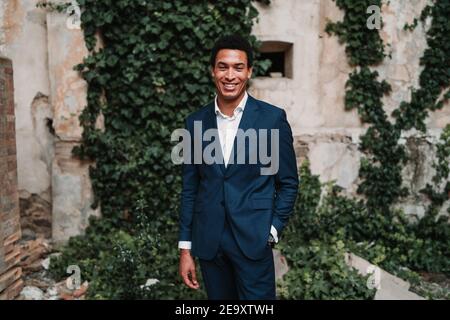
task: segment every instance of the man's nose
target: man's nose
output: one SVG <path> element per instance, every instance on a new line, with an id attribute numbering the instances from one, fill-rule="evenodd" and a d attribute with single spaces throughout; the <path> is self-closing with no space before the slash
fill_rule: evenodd
<path id="1" fill-rule="evenodd" d="M 231 80 L 234 79 L 235 76 L 234 75 L 233 69 L 231 68 L 229 68 L 226 73 L 226 75 L 225 75 L 227 80 Z"/>

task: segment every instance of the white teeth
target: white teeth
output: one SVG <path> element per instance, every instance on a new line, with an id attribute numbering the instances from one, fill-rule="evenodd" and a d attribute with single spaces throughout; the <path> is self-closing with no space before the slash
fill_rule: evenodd
<path id="1" fill-rule="evenodd" d="M 233 84 L 224 84 L 225 88 L 230 89 L 232 89 L 237 85 Z"/>

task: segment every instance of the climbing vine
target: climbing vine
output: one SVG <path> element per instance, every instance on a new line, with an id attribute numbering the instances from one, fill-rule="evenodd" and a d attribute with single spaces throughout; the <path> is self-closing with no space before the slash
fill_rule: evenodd
<path id="1" fill-rule="evenodd" d="M 361 138 L 360 150 L 368 155 L 361 162 L 360 176 L 363 181 L 359 187 L 358 192 L 367 196 L 367 205 L 374 210 L 380 209 L 388 214 L 391 205 L 400 198 L 407 195 L 407 190 L 401 186 L 401 169 L 408 159 L 404 147 L 398 143 L 402 132 L 414 128 L 425 131 L 425 126 L 423 122 L 427 115 L 428 110 L 435 110 L 442 107 L 448 99 L 448 88 L 450 84 L 448 69 L 450 65 L 448 41 L 450 37 L 448 18 L 450 4 L 449 0 L 435 1 L 433 6 L 429 5 L 425 8 L 421 16 L 421 21 L 425 20 L 429 15 L 433 20 L 430 28 L 427 32 L 427 40 L 428 46 L 421 60 L 421 64 L 424 68 L 420 76 L 420 88 L 412 90 L 411 102 L 404 101 L 392 114 L 397 120 L 393 125 L 388 120 L 381 100 L 384 95 L 391 93 L 391 86 L 385 81 L 377 81 L 378 73 L 369 69 L 368 65 L 375 65 L 382 62 L 383 45 L 376 29 L 370 30 L 366 27 L 366 8 L 371 5 L 381 6 L 381 1 L 368 0 L 364 1 L 336 0 L 336 4 L 346 13 L 343 22 L 331 23 L 327 26 L 326 30 L 337 35 L 341 41 L 346 43 L 350 64 L 357 65 L 355 71 L 351 73 L 346 85 L 345 105 L 347 110 L 357 109 L 363 123 L 372 124 L 367 131 Z M 366 45 L 361 45 L 361 50 L 357 50 L 355 42 L 348 39 L 350 33 L 352 38 L 364 39 L 375 38 L 373 51 L 365 51 Z M 441 99 L 436 101 L 444 89 L 447 91 Z M 360 52 L 364 52 L 365 60 L 359 57 Z"/>
<path id="2" fill-rule="evenodd" d="M 425 25 L 427 18 L 431 18 L 431 26 L 426 32 L 426 38 L 428 46 L 420 60 L 420 64 L 423 68 L 419 78 L 419 88 L 412 90 L 411 97 L 411 101 L 401 103 L 398 109 L 394 110 L 392 114 L 396 119 L 395 127 L 401 130 L 407 130 L 414 128 L 426 133 L 426 127 L 424 121 L 427 117 L 429 111 L 435 111 L 442 108 L 448 101 L 450 97 L 450 75 L 449 71 L 450 65 L 450 45 L 448 42 L 450 38 L 450 25 L 449 21 L 450 5 L 450 1 L 446 0 L 436 1 L 431 5 L 427 5 L 424 9 L 420 17 L 420 21 Z M 404 29 L 409 29 L 407 24 Z"/>
<path id="3" fill-rule="evenodd" d="M 332 23 L 328 23 L 325 30 L 328 34 L 332 33 L 338 36 L 340 43 L 345 43 L 346 52 L 350 66 L 359 66 L 364 67 L 381 63 L 386 55 L 383 42 L 377 29 L 369 29 L 367 26 L 368 17 L 367 10 L 370 6 L 375 6 L 381 9 L 382 0 L 365 0 L 361 1 L 349 0 L 333 0 L 339 8 L 345 12 L 343 21 Z M 380 27 L 384 26 L 381 19 Z"/>
<path id="4" fill-rule="evenodd" d="M 357 109 L 363 123 L 367 123 L 371 125 L 367 131 L 361 138 L 360 150 L 366 155 L 361 162 L 360 176 L 363 180 L 357 191 L 367 196 L 367 205 L 374 210 L 379 210 L 387 214 L 391 205 L 401 197 L 407 195 L 407 190 L 401 187 L 401 173 L 402 165 L 407 161 L 404 147 L 398 144 L 401 132 L 390 123 L 383 108 L 382 98 L 391 92 L 391 86 L 384 80 L 378 81 L 379 72 L 370 70 L 369 66 L 381 64 L 385 56 L 384 45 L 377 29 L 368 29 L 367 24 L 368 15 L 366 11 L 369 6 L 374 5 L 381 8 L 382 0 L 369 0 L 361 1 L 337 0 L 336 4 L 340 9 L 345 11 L 344 21 L 335 23 L 329 23 L 325 29 L 328 33 L 337 35 L 342 43 L 346 43 L 346 50 L 350 64 L 356 66 L 355 70 L 351 73 L 346 85 L 345 106 L 346 110 Z M 367 45 L 365 41 L 370 41 L 371 45 Z"/>
<path id="5" fill-rule="evenodd" d="M 384 80 L 380 81 L 378 72 L 369 69 L 383 62 L 383 45 L 376 29 L 370 31 L 366 26 L 366 8 L 371 5 L 381 6 L 382 1 L 371 1 L 336 0 L 336 5 L 346 13 L 342 22 L 329 23 L 326 29 L 329 34 L 335 34 L 346 47 L 349 64 L 355 67 L 346 84 L 345 104 L 346 110 L 357 109 L 363 123 L 369 123 L 369 128 L 361 137 L 360 149 L 363 153 L 359 174 L 361 181 L 357 191 L 364 196 L 367 213 L 360 226 L 364 225 L 364 230 L 352 226 L 346 229 L 348 240 L 360 242 L 360 247 L 351 244 L 353 250 L 397 274 L 403 268 L 419 271 L 441 272 L 450 275 L 450 257 L 449 242 L 450 228 L 447 216 L 437 217 L 438 212 L 449 198 L 449 163 L 448 126 L 444 129 L 440 142 L 436 146 L 437 163 L 433 164 L 437 174 L 432 179 L 433 185 L 429 184 L 421 192 L 428 195 L 430 203 L 424 218 L 416 223 L 410 223 L 401 211 L 392 207 L 410 192 L 402 184 L 402 167 L 411 160 L 404 146 L 399 141 L 403 132 L 413 128 L 426 133 L 425 120 L 430 111 L 440 110 L 449 99 L 450 73 L 450 24 L 448 20 L 450 13 L 450 0 L 435 0 L 423 10 L 419 21 L 425 22 L 428 16 L 432 24 L 426 32 L 427 47 L 420 61 L 422 68 L 419 81 L 419 88 L 412 88 L 411 101 L 404 101 L 393 111 L 394 123 L 389 121 L 383 107 L 382 98 L 391 92 L 391 86 Z M 372 50 L 366 50 L 367 45 L 353 39 L 373 39 Z M 411 30 L 419 24 L 417 18 L 412 25 L 406 25 L 404 30 Z"/>

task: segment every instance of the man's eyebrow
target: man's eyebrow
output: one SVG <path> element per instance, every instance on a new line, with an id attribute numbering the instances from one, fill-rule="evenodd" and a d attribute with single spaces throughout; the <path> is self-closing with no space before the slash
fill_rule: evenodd
<path id="1" fill-rule="evenodd" d="M 240 62 L 238 63 L 232 64 L 236 67 L 241 67 L 245 66 L 245 63 Z M 216 63 L 219 65 L 222 66 L 227 66 L 229 65 L 225 62 L 220 61 Z"/>
<path id="2" fill-rule="evenodd" d="M 219 65 L 223 65 L 227 66 L 228 64 L 224 62 L 219 61 L 217 64 Z"/>

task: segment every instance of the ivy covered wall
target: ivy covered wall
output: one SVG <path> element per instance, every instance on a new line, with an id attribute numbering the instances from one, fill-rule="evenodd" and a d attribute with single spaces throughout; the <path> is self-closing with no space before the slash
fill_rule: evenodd
<path id="1" fill-rule="evenodd" d="M 298 8 L 314 18 L 302 20 L 297 38 L 291 39 L 295 50 L 309 53 L 293 61 L 297 76 L 291 81 L 282 78 L 274 88 L 276 79 L 253 79 L 252 91 L 258 96 L 286 108 L 296 135 L 297 149 L 303 182 L 290 233 L 286 233 L 282 249 L 292 267 L 279 291 L 284 298 L 368 298 L 374 295 L 365 285 L 365 279 L 346 269 L 341 255 L 350 249 L 394 273 L 404 267 L 417 271 L 448 272 L 448 231 L 444 219 L 437 220 L 437 212 L 445 212 L 448 147 L 448 132 L 438 137 L 448 118 L 448 104 L 423 104 L 447 88 L 448 47 L 442 47 L 448 26 L 448 0 L 437 1 L 423 12 L 436 24 L 420 24 L 403 31 L 403 25 L 419 16 L 426 2 L 416 0 L 416 6 L 401 8 L 401 1 L 320 1 L 307 4 L 297 1 L 272 1 L 270 5 L 245 1 L 106 1 L 78 1 L 83 10 L 81 31 L 65 28 L 66 15 L 49 11 L 49 52 L 53 99 L 56 109 L 52 125 L 58 136 L 53 184 L 54 223 L 71 222 L 60 230 L 61 240 L 84 230 L 87 217 L 101 210 L 103 219 L 92 219 L 84 237 L 71 238 L 62 258 L 52 265 L 55 276 L 63 276 L 68 264 L 79 264 L 84 278 L 91 280 L 90 295 L 98 298 L 121 297 L 203 297 L 202 292 L 196 294 L 182 289 L 177 278 L 176 229 L 180 180 L 179 169 L 170 162 L 170 131 L 181 126 L 184 116 L 212 99 L 213 89 L 207 72 L 209 47 L 220 33 L 236 31 L 249 35 L 259 10 L 262 14 L 260 23 L 253 27 L 258 39 L 290 37 L 289 30 L 299 28 L 296 19 L 269 19 L 271 10 L 293 17 Z M 418 168 L 429 173 L 420 177 L 424 186 L 434 175 L 433 184 L 422 195 L 415 203 L 424 204 L 421 224 L 410 224 L 396 206 L 416 184 L 405 185 L 410 174 L 404 168 Z M 373 4 L 381 6 L 385 23 L 381 30 L 368 31 L 366 7 Z M 424 130 L 422 123 L 431 125 L 436 138 L 423 149 L 417 147 L 430 137 L 407 138 L 406 133 L 413 128 Z M 339 183 L 318 206 L 323 182 L 334 178 Z M 436 155 L 420 167 L 409 150 Z M 160 280 L 150 290 L 139 288 L 149 277 Z M 407 97 L 411 83 L 418 89 L 413 101 Z M 298 90 L 305 96 L 297 99 L 287 99 Z M 342 22 L 328 24 L 328 18 Z M 70 154 L 80 138 L 82 143 Z M 309 29 L 302 38 L 302 28 Z M 83 63 L 72 69 L 86 55 Z M 273 89 L 288 88 L 285 92 Z M 356 202 L 363 197 L 367 202 Z"/>

